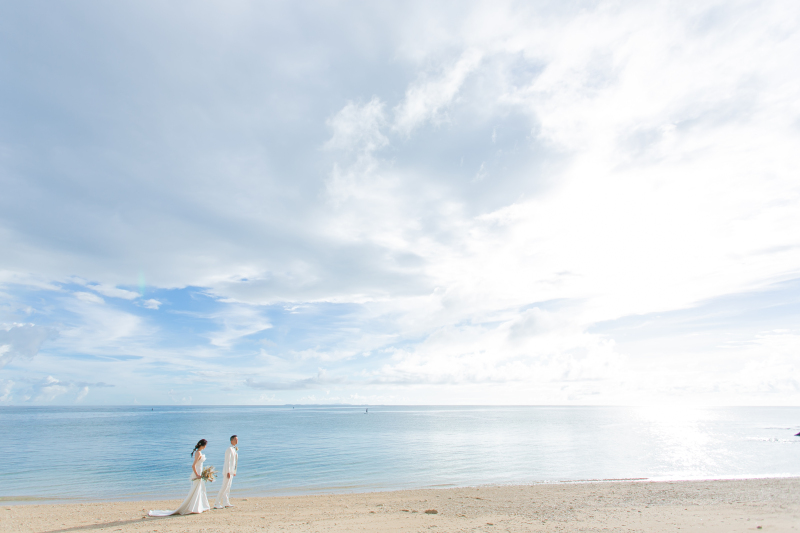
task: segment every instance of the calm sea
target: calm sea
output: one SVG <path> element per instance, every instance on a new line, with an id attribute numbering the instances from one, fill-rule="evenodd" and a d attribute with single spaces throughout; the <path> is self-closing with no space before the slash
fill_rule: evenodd
<path id="1" fill-rule="evenodd" d="M 367 414 L 364 407 L 118 407 L 74 408 L 0 407 L 0 500 L 8 502 L 182 498 L 189 490 L 190 452 L 200 437 L 209 440 L 206 465 L 221 466 L 229 435 L 239 434 L 240 467 L 232 492 L 232 497 L 327 492 L 354 492 L 415 488 L 634 478 L 667 479 L 780 476 L 800 476 L 800 424 L 800 408 L 753 407 L 749 408 L 671 409 L 600 407 L 370 407 Z M 214 494 L 219 481 L 209 486 L 209 494 Z"/>

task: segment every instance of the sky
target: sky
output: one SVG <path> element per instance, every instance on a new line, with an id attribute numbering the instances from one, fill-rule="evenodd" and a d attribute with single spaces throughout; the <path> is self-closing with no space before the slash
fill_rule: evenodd
<path id="1" fill-rule="evenodd" d="M 264 404 L 800 405 L 800 3 L 792 0 L 649 2 L 620 1 L 432 2 L 62 1 L 0 2 L 0 405 Z"/>

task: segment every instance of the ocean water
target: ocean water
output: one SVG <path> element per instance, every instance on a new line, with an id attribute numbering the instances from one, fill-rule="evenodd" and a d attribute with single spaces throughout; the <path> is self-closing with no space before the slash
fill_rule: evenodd
<path id="1" fill-rule="evenodd" d="M 682 479 L 779 476 L 800 476 L 800 424 L 800 407 L 705 408 L 541 407 L 371 407 L 367 414 L 364 407 L 208 407 L 0 407 L 0 501 L 11 502 L 74 501 L 182 498 L 188 493 L 192 447 L 201 437 L 208 440 L 206 465 L 221 467 L 230 434 L 239 434 L 239 471 L 233 486 L 232 497 L 330 492 L 359 492 L 397 489 L 615 479 Z M 212 498 L 218 487 L 218 480 L 207 488 Z"/>

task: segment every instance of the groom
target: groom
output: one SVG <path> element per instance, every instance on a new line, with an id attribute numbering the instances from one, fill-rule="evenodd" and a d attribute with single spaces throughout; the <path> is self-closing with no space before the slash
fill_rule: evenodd
<path id="1" fill-rule="evenodd" d="M 231 446 L 226 451 L 225 456 L 225 460 L 222 472 L 222 485 L 215 502 L 215 508 L 220 509 L 226 507 L 233 507 L 229 500 L 230 489 L 232 480 L 236 475 L 238 460 L 238 437 L 234 435 L 230 437 Z"/>

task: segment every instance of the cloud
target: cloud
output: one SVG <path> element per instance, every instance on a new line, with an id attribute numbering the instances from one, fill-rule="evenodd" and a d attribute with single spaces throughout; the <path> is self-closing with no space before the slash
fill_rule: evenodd
<path id="1" fill-rule="evenodd" d="M 0 326 L 0 369 L 17 358 L 32 359 L 39 351 L 45 340 L 53 339 L 57 336 L 55 329 L 48 327 L 38 326 L 34 324 L 25 324 L 13 323 Z"/>
<path id="2" fill-rule="evenodd" d="M 155 299 L 148 299 L 143 302 L 144 307 L 148 309 L 152 309 L 156 310 L 160 308 L 161 302 Z"/>
<path id="3" fill-rule="evenodd" d="M 84 386 L 80 391 L 77 396 L 76 398 L 76 402 L 83 400 L 88 394 L 89 392 L 89 388 L 88 386 Z"/>
<path id="4" fill-rule="evenodd" d="M 148 326 L 142 318 L 123 310 L 107 305 L 104 300 L 91 293 L 76 293 L 77 298 L 60 304 L 70 313 L 70 322 L 59 327 L 59 338 L 54 347 L 69 350 L 75 353 L 107 355 L 113 353 L 129 354 L 136 342 L 152 333 L 154 328 Z"/>
<path id="5" fill-rule="evenodd" d="M 43 378 L 34 380 L 30 379 L 20 382 L 6 381 L 3 388 L 4 393 L 0 401 L 9 403 L 14 402 L 49 403 L 60 397 L 75 394 L 75 401 L 81 401 L 89 394 L 90 388 L 109 388 L 115 386 L 102 382 L 91 383 L 82 381 L 61 380 L 49 375 Z"/>
<path id="6" fill-rule="evenodd" d="M 75 292 L 74 294 L 76 298 L 77 298 L 83 302 L 90 303 L 99 304 L 103 304 L 106 302 L 101 298 L 94 294 L 86 292 Z"/>
<path id="7" fill-rule="evenodd" d="M 624 359 L 615 351 L 614 342 L 601 336 L 583 333 L 570 324 L 560 330 L 536 324 L 528 326 L 533 321 L 528 317 L 522 320 L 516 318 L 496 327 L 480 324 L 442 327 L 412 349 L 393 349 L 392 361 L 368 376 L 374 383 L 427 384 L 472 384 L 524 382 L 530 385 L 552 383 L 594 381 L 615 382 L 624 368 Z M 528 329 L 524 335 L 520 335 L 519 329 Z"/>
<path id="8" fill-rule="evenodd" d="M 393 127 L 407 136 L 415 129 L 429 120 L 441 119 L 441 112 L 452 102 L 468 75 L 478 67 L 482 55 L 477 49 L 468 49 L 462 53 L 460 58 L 451 66 L 446 67 L 444 71 L 437 75 L 424 75 L 410 86 L 406 91 L 404 100 L 395 108 L 395 121 Z"/>
<path id="9" fill-rule="evenodd" d="M 692 3 L 536 4 L 473 2 L 454 6 L 415 2 L 362 9 L 358 18 L 342 8 L 252 5 L 237 12 L 203 11 L 191 25 L 164 7 L 153 6 L 151 16 L 130 19 L 124 5 L 108 5 L 101 18 L 92 10 L 60 8 L 34 28 L 24 3 L 7 13 L 11 25 L 29 30 L 6 35 L 3 69 L 23 73 L 4 86 L 2 133 L 16 141 L 0 149 L 0 217 L 0 244 L 5 253 L 1 275 L 4 323 L 53 327 L 61 333 L 46 353 L 47 373 L 78 382 L 77 368 L 102 383 L 110 360 L 140 397 L 190 402 L 202 378 L 228 387 L 219 401 L 248 402 L 260 389 L 277 391 L 272 400 L 323 384 L 314 367 L 323 360 L 337 378 L 335 397 L 407 398 L 398 388 L 423 387 L 429 402 L 474 394 L 490 400 L 501 386 L 508 402 L 579 400 L 586 397 L 636 401 L 635 395 L 705 393 L 725 360 L 717 349 L 747 321 L 726 315 L 719 328 L 692 316 L 707 342 L 691 349 L 697 377 L 683 377 L 677 325 L 631 343 L 628 329 L 599 326 L 689 310 L 741 294 L 737 308 L 746 310 L 759 292 L 800 278 L 800 194 L 795 173 L 798 166 L 798 7 L 792 2 L 770 1 L 757 4 Z M 795 398 L 794 385 L 771 371 L 791 372 L 775 336 L 726 351 L 759 379 L 747 393 Z M 0 329 L 0 362 L 13 361 L 13 383 L 34 378 L 29 356 Z M 758 331 L 771 331 L 792 321 L 791 297 L 783 294 Z M 742 384 L 739 374 L 727 373 L 715 385 L 722 395 Z M 188 360 L 210 373 L 185 378 Z M 659 389 L 648 376 L 670 376 Z M 326 32 L 295 32 L 324 23 Z M 30 69 L 48 71 L 45 85 Z M 676 353 L 661 350 L 668 336 Z M 124 42 L 107 35 L 133 36 Z"/>
<path id="10" fill-rule="evenodd" d="M 180 396 L 175 390 L 170 390 L 168 393 L 173 402 L 173 403 L 183 405 L 192 405 L 192 396 L 184 396 L 180 397 Z"/>
<path id="11" fill-rule="evenodd" d="M 312 389 L 343 383 L 340 378 L 332 378 L 328 376 L 327 371 L 323 369 L 319 369 L 317 375 L 313 377 L 284 382 L 262 381 L 257 381 L 253 378 L 249 378 L 244 381 L 247 387 L 260 390 L 275 391 L 288 391 Z"/>
<path id="12" fill-rule="evenodd" d="M 361 151 L 367 153 L 373 152 L 388 145 L 389 141 L 387 137 L 381 133 L 381 129 L 385 124 L 384 104 L 377 97 L 373 97 L 368 103 L 361 105 L 350 102 L 335 115 L 328 120 L 327 124 L 332 131 L 332 137 L 324 144 L 325 148 L 330 150 Z"/>
<path id="13" fill-rule="evenodd" d="M 107 297 L 119 298 L 127 300 L 132 300 L 138 298 L 140 295 L 136 292 L 105 285 L 95 284 L 89 284 L 87 287 Z"/>
<path id="14" fill-rule="evenodd" d="M 222 329 L 213 332 L 210 336 L 210 341 L 212 345 L 220 347 L 230 347 L 240 339 L 266 330 L 273 327 L 268 320 L 264 318 L 259 309 L 253 306 L 239 305 L 230 305 L 226 307 L 224 312 L 213 315 L 213 319 L 222 325 Z"/>
<path id="15" fill-rule="evenodd" d="M 14 382 L 10 380 L 0 380 L 0 392 L 2 392 L 2 395 L 0 395 L 0 402 L 8 402 L 11 397 L 11 392 L 14 385 Z"/>

